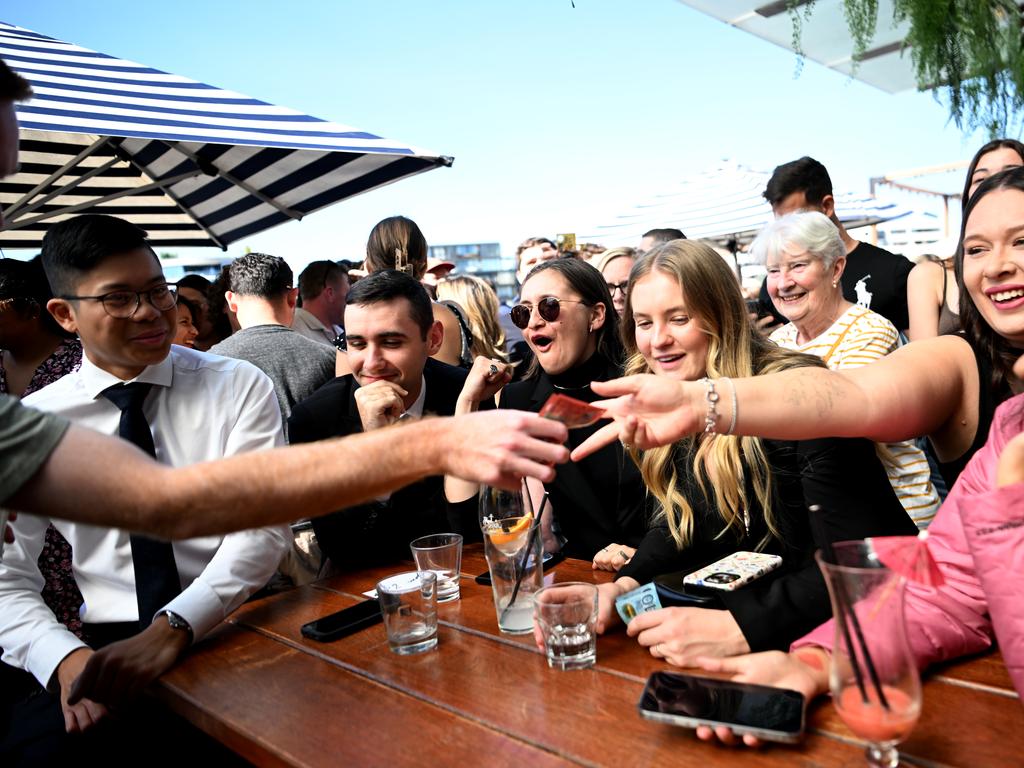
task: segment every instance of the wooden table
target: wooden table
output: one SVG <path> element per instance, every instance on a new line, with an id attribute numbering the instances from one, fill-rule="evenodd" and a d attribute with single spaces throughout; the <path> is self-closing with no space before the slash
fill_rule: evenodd
<path id="1" fill-rule="evenodd" d="M 599 639 L 596 668 L 571 672 L 551 671 L 528 637 L 510 637 L 498 633 L 490 588 L 477 585 L 471 577 L 487 569 L 479 544 L 465 549 L 461 600 L 439 606 L 439 645 L 435 651 L 404 658 L 389 652 L 381 624 L 330 644 L 315 643 L 300 636 L 300 625 L 360 601 L 379 579 L 404 568 L 397 566 L 344 575 L 247 604 L 160 681 L 156 695 L 171 708 L 245 758 L 260 765 L 315 766 L 552 766 L 556 765 L 661 766 L 863 766 L 863 744 L 847 730 L 826 701 L 811 706 L 808 733 L 801 746 L 747 750 L 702 743 L 689 730 L 640 719 L 635 706 L 650 672 L 669 666 L 651 656 L 620 630 Z M 925 683 L 923 718 L 901 752 L 909 765 L 1008 766 L 1024 763 L 1024 714 L 998 652 L 938 669 Z M 555 580 L 609 580 L 610 575 L 592 573 L 588 563 L 566 562 L 554 568 Z"/>

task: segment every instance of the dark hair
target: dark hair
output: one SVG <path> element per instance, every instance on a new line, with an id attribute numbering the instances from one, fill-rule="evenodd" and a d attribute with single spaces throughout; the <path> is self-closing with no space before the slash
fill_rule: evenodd
<path id="1" fill-rule="evenodd" d="M 262 253 L 249 253 L 235 259 L 229 266 L 229 278 L 230 290 L 241 295 L 254 296 L 269 299 L 277 299 L 292 289 L 293 271 L 282 258 Z"/>
<path id="2" fill-rule="evenodd" d="M 799 159 L 777 166 L 767 184 L 763 196 L 773 207 L 792 194 L 798 192 L 803 192 L 809 205 L 819 205 L 825 196 L 833 194 L 832 182 L 824 165 L 811 157 L 805 156 Z"/>
<path id="3" fill-rule="evenodd" d="M 656 228 L 648 231 L 643 234 L 642 238 L 653 238 L 655 241 L 655 245 L 679 239 L 687 239 L 685 235 L 680 229 L 674 228 Z"/>
<path id="4" fill-rule="evenodd" d="M 402 271 L 418 280 L 426 273 L 428 249 L 426 239 L 415 222 L 403 216 L 396 216 L 384 219 L 376 224 L 370 233 L 367 243 L 364 267 L 368 273 L 391 269 Z"/>
<path id="5" fill-rule="evenodd" d="M 72 294 L 76 291 L 77 282 L 87 273 L 109 257 L 141 248 L 147 249 L 155 261 L 160 262 L 146 240 L 146 232 L 128 221 L 109 215 L 85 214 L 60 222 L 49 229 L 42 241 L 42 261 L 49 284 L 57 296 Z"/>
<path id="6" fill-rule="evenodd" d="M 192 319 L 193 325 L 198 325 L 201 315 L 201 311 L 199 305 L 195 302 L 179 294 L 178 294 L 176 303 L 177 307 L 184 307 L 188 309 Z"/>
<path id="7" fill-rule="evenodd" d="M 35 313 L 43 330 L 49 334 L 71 339 L 74 335 L 64 330 L 47 310 L 46 305 L 53 295 L 43 269 L 39 255 L 27 262 L 10 259 L 0 259 L 0 300 L 14 299 L 13 308 L 23 316 Z"/>
<path id="8" fill-rule="evenodd" d="M 954 271 L 960 295 L 959 303 L 961 324 L 968 341 L 992 363 L 992 377 L 989 385 L 993 393 L 1001 400 L 1009 396 L 1009 382 L 1014 364 L 1021 354 L 1020 350 L 1013 347 L 1008 340 L 996 332 L 987 322 L 972 300 L 964 285 L 963 270 L 963 240 L 970 215 L 981 199 L 991 192 L 1003 189 L 1012 189 L 1024 192 L 1024 167 L 1002 171 L 985 179 L 971 197 L 964 211 L 960 234 L 960 241 L 954 259 Z"/>
<path id="9" fill-rule="evenodd" d="M 188 274 L 179 279 L 175 284 L 180 288 L 189 288 L 198 291 L 208 298 L 208 295 L 213 286 L 212 282 L 203 276 L 196 274 Z"/>
<path id="10" fill-rule="evenodd" d="M 969 191 L 972 183 L 972 177 L 982 156 L 997 149 L 1006 148 L 1015 151 L 1024 163 L 1024 143 L 1014 139 L 1003 138 L 990 141 L 981 147 L 975 154 L 968 167 L 961 199 L 962 211 L 965 211 L 970 197 Z"/>
<path id="11" fill-rule="evenodd" d="M 24 101 L 30 99 L 33 93 L 28 81 L 10 68 L 4 61 L 0 58 L 0 102 L 13 101 Z"/>
<path id="12" fill-rule="evenodd" d="M 346 305 L 366 305 L 403 299 L 409 302 L 411 316 L 425 338 L 434 321 L 432 303 L 423 286 L 418 280 L 404 273 L 390 269 L 375 272 L 357 281 L 348 293 Z"/>
<path id="13" fill-rule="evenodd" d="M 557 246 L 551 239 L 544 237 L 529 237 L 519 244 L 516 251 L 517 260 L 526 249 L 545 243 L 550 245 L 557 250 Z"/>
<path id="14" fill-rule="evenodd" d="M 317 298 L 324 290 L 328 283 L 347 277 L 347 270 L 332 261 L 326 260 L 313 261 L 300 273 L 298 284 L 301 300 L 312 300 Z"/>
<path id="15" fill-rule="evenodd" d="M 604 323 L 597 331 L 596 354 L 600 354 L 611 363 L 620 368 L 623 364 L 625 355 L 619 333 L 618 318 L 608 286 L 603 276 L 594 266 L 580 259 L 572 258 L 560 258 L 539 263 L 529 272 L 523 282 L 523 287 L 533 277 L 546 270 L 553 270 L 559 273 L 588 307 L 603 303 L 605 307 Z M 534 378 L 539 375 L 540 365 L 535 355 L 524 378 Z"/>
<path id="16" fill-rule="evenodd" d="M 229 289 L 230 277 L 230 267 L 225 265 L 210 286 L 206 293 L 210 314 L 210 321 L 214 329 L 213 334 L 214 339 L 213 343 L 217 343 L 233 335 L 233 329 L 227 314 L 227 305 L 225 293 Z"/>

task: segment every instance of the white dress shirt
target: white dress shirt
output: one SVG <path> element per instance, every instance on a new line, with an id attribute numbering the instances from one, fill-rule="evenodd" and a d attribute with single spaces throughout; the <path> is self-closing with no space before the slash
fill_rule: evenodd
<path id="1" fill-rule="evenodd" d="M 73 547 L 73 570 L 84 599 L 82 619 L 90 624 L 139 620 L 129 533 L 122 530 L 74 523 L 22 514 L 15 523 L 16 542 L 5 550 L 0 567 L 0 643 L 5 661 L 31 672 L 45 686 L 64 657 L 84 644 L 57 621 L 40 596 L 43 583 L 37 564 L 47 526 L 51 521 Z M 175 346 L 159 365 L 147 367 L 134 381 L 154 384 L 143 408 L 153 434 L 157 459 L 166 465 L 181 466 L 283 444 L 280 411 L 270 379 L 252 364 Z M 165 607 L 183 617 L 192 627 L 195 639 L 200 639 L 271 577 L 292 539 L 288 526 L 276 526 L 172 543 L 183 592 Z M 60 414 L 78 424 L 108 435 L 117 435 L 121 411 L 100 393 L 121 380 L 95 366 L 84 354 L 81 369 L 25 398 L 25 405 Z M 138 482 L 137 478 L 125 476 L 122 483 Z"/>
<path id="2" fill-rule="evenodd" d="M 338 326 L 327 326 L 311 313 L 300 307 L 295 310 L 291 328 L 295 331 L 312 340 L 332 346 L 336 336 L 340 334 L 342 329 Z"/>

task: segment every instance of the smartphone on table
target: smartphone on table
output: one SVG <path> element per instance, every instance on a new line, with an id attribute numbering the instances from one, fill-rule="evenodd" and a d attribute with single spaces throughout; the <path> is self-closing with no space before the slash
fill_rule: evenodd
<path id="1" fill-rule="evenodd" d="M 770 573 L 782 565 L 782 557 L 777 555 L 757 552 L 742 551 L 731 554 L 705 567 L 686 575 L 683 580 L 684 587 L 688 590 L 695 591 L 728 592 L 737 590 Z"/>
<path id="2" fill-rule="evenodd" d="M 382 621 L 382 614 L 379 603 L 376 599 L 364 601 L 350 607 L 308 623 L 301 627 L 301 633 L 304 637 L 321 642 L 330 642 L 354 633 L 364 628 Z"/>
<path id="3" fill-rule="evenodd" d="M 752 735 L 762 740 L 786 743 L 798 743 L 805 726 L 805 696 L 792 690 L 665 671 L 652 673 L 648 680 L 638 705 L 640 715 L 644 718 L 690 728 L 706 725 L 712 727 L 726 726 L 738 735 Z"/>

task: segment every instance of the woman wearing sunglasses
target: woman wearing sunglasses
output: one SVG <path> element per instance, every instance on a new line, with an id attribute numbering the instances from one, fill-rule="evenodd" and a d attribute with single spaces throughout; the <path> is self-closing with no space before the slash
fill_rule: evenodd
<path id="1" fill-rule="evenodd" d="M 916 528 L 897 498 L 871 441 L 860 439 L 825 439 L 809 441 L 772 441 L 734 435 L 732 422 L 710 417 L 701 433 L 652 450 L 629 450 L 639 464 L 649 495 L 656 506 L 652 527 L 615 583 L 599 585 L 599 631 L 607 629 L 614 618 L 614 599 L 665 573 L 688 574 L 736 552 L 761 552 L 781 556 L 781 567 L 734 591 L 721 590 L 718 601 L 727 608 L 671 607 L 638 615 L 627 629 L 657 657 L 685 666 L 697 655 L 733 655 L 755 649 L 782 648 L 831 614 L 825 584 L 812 557 L 817 546 L 806 508 L 820 504 L 828 533 L 838 539 L 916 533 Z M 695 382 L 716 412 L 733 396 L 730 377 L 755 376 L 787 369 L 824 367 L 819 358 L 780 348 L 753 330 L 735 275 L 718 254 L 696 241 L 677 240 L 648 251 L 631 270 L 623 327 L 628 373 L 647 373 L 673 382 Z"/>
<path id="2" fill-rule="evenodd" d="M 552 394 L 559 393 L 588 402 L 596 398 L 589 386 L 591 381 L 602 381 L 622 375 L 622 347 L 618 335 L 617 317 L 604 278 L 596 268 L 574 257 L 542 262 L 527 275 L 522 285 L 521 303 L 512 308 L 510 318 L 522 333 L 535 357 L 523 380 L 506 386 L 500 397 L 500 407 L 537 412 Z M 642 485 L 637 468 L 617 443 L 606 447 L 582 462 L 558 466 L 554 480 L 546 485 L 530 481 L 535 510 L 539 508 L 545 490 L 550 494 L 544 518 L 554 522 L 565 555 L 595 560 L 595 567 L 615 568 L 627 561 L 646 530 Z M 479 359 L 471 372 L 462 396 L 477 399 L 494 392 L 483 383 L 488 370 L 498 370 L 499 362 Z M 571 430 L 568 445 L 575 447 L 599 427 L 595 426 Z M 553 543 L 549 537 L 545 545 L 550 548 Z"/>

